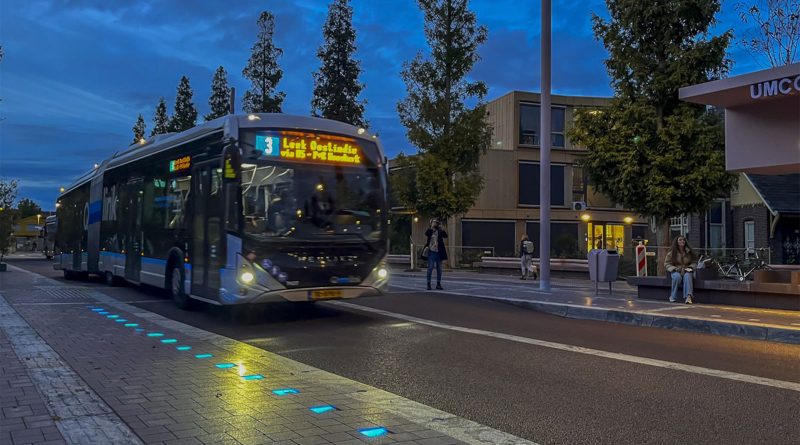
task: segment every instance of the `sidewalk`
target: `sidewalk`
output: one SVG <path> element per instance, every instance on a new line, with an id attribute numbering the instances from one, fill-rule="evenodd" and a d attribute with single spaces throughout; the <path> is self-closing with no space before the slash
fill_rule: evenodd
<path id="1" fill-rule="evenodd" d="M 92 288 L 67 285 L 11 266 L 8 272 L 0 274 L 0 354 L 3 410 L 0 419 L 0 444 L 52 443 L 209 444 L 289 444 L 293 445 L 414 443 L 428 445 L 493 443 L 526 444 L 530 442 L 348 379 L 294 361 L 238 341 L 192 327 L 118 301 Z"/>
<path id="2" fill-rule="evenodd" d="M 637 299 L 636 288 L 623 281 L 613 282 L 611 295 L 607 283 L 602 283 L 597 287 L 599 292 L 595 295 L 595 283 L 577 278 L 551 278 L 551 291 L 540 291 L 538 281 L 521 281 L 517 275 L 505 275 L 452 270 L 443 274 L 445 291 L 435 291 L 475 298 L 487 298 L 542 312 L 569 318 L 606 321 L 648 327 L 684 330 L 719 335 L 796 344 L 800 344 L 800 312 L 701 304 L 689 305 Z M 425 271 L 394 271 L 390 287 L 397 291 L 424 290 L 426 283 Z"/>

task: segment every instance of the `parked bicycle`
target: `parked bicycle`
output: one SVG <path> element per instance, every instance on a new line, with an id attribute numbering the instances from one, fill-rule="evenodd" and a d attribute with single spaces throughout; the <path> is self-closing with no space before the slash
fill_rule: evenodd
<path id="1" fill-rule="evenodd" d="M 754 271 L 759 270 L 774 270 L 763 258 L 763 253 L 768 249 L 764 248 L 760 248 L 753 251 L 754 258 L 747 262 L 753 265 L 743 265 L 737 255 L 733 255 L 729 257 L 730 262 L 721 262 L 715 258 L 701 255 L 698 263 L 703 263 L 707 268 L 710 263 L 716 268 L 722 278 L 734 279 L 743 282 L 751 277 Z"/>

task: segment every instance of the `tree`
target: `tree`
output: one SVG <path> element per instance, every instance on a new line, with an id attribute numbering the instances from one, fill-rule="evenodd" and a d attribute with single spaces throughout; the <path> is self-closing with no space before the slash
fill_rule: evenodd
<path id="1" fill-rule="evenodd" d="M 0 264 L 2 262 L 4 255 L 10 246 L 11 239 L 11 235 L 13 228 L 13 215 L 11 207 L 16 198 L 18 185 L 17 180 L 8 180 L 0 179 Z"/>
<path id="2" fill-rule="evenodd" d="M 707 32 L 720 8 L 719 0 L 674 0 L 654 2 L 635 0 L 605 0 L 611 16 L 609 21 L 593 16 L 595 37 L 602 41 L 609 54 L 605 62 L 615 93 L 610 106 L 601 110 L 582 110 L 577 112 L 575 125 L 569 133 L 572 142 L 590 149 L 583 165 L 591 183 L 601 192 L 641 215 L 655 218 L 661 225 L 660 241 L 664 242 L 668 236 L 667 220 L 678 215 L 705 211 L 713 199 L 729 192 L 735 178 L 725 171 L 722 123 L 718 113 L 707 111 L 704 106 L 683 102 L 678 99 L 678 88 L 721 78 L 730 69 L 724 55 L 731 36 L 730 32 L 707 39 Z"/>
<path id="3" fill-rule="evenodd" d="M 136 122 L 132 129 L 133 133 L 133 143 L 139 143 L 144 137 L 146 133 L 146 127 L 143 116 L 139 114 Z"/>
<path id="4" fill-rule="evenodd" d="M 30 216 L 34 216 L 42 213 L 41 207 L 36 203 L 30 199 L 24 198 L 18 202 L 17 207 L 17 216 L 20 218 L 25 218 Z"/>
<path id="5" fill-rule="evenodd" d="M 167 113 L 167 108 L 165 100 L 162 96 L 156 108 L 155 113 L 153 118 L 154 126 L 150 134 L 152 136 L 159 134 L 165 134 L 169 132 L 170 119 Z"/>
<path id="6" fill-rule="evenodd" d="M 355 41 L 356 34 L 352 24 L 353 10 L 348 0 L 334 0 L 329 7 L 328 15 L 323 31 L 325 42 L 318 50 L 317 55 L 321 62 L 319 70 L 314 73 L 314 88 L 312 102 L 312 115 L 343 122 L 362 127 L 366 126 L 364 115 L 365 101 L 357 99 L 364 87 L 358 80 L 361 71 L 359 62 L 351 58 L 356 50 Z"/>
<path id="7" fill-rule="evenodd" d="M 252 46 L 252 53 L 247 65 L 243 70 L 243 76 L 251 81 L 252 88 L 246 91 L 243 98 L 243 109 L 249 113 L 280 113 L 285 93 L 276 91 L 277 85 L 282 78 L 283 72 L 277 61 L 284 51 L 273 44 L 274 24 L 274 16 L 269 12 L 263 11 L 257 21 L 259 30 L 256 43 Z"/>
<path id="8" fill-rule="evenodd" d="M 193 92 L 190 85 L 189 80 L 186 76 L 182 76 L 180 80 L 177 92 L 173 115 L 170 120 L 169 127 L 170 132 L 179 132 L 187 130 L 195 126 L 198 114 L 197 110 L 192 102 Z"/>
<path id="9" fill-rule="evenodd" d="M 745 25 L 754 25 L 745 31 L 739 40 L 741 44 L 757 57 L 766 57 L 771 66 L 789 65 L 797 59 L 800 42 L 800 0 L 753 0 L 747 3 L 741 2 L 737 3 L 736 9 Z"/>
<path id="10" fill-rule="evenodd" d="M 431 51 L 430 59 L 424 59 L 421 53 L 404 65 L 402 76 L 406 84 L 407 96 L 398 105 L 400 120 L 406 128 L 409 141 L 418 148 L 419 154 L 398 157 L 399 170 L 396 196 L 404 206 L 423 214 L 446 218 L 465 213 L 474 203 L 482 188 L 483 180 L 478 168 L 480 157 L 489 148 L 492 129 L 485 119 L 486 110 L 483 100 L 488 91 L 485 83 L 466 79 L 479 57 L 476 49 L 487 39 L 487 28 L 477 25 L 475 15 L 468 7 L 468 0 L 417 0 L 425 16 L 424 32 Z M 475 101 L 475 106 L 471 108 L 466 105 L 466 101 Z"/>
<path id="11" fill-rule="evenodd" d="M 204 116 L 205 121 L 209 121 L 226 115 L 229 113 L 229 106 L 231 93 L 228 84 L 226 70 L 220 65 L 215 72 L 212 83 L 211 92 L 209 100 L 210 113 Z"/>

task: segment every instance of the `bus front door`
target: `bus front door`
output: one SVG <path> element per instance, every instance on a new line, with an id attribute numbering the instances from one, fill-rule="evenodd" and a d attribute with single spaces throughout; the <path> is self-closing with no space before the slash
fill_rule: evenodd
<path id="1" fill-rule="evenodd" d="M 124 191 L 126 195 L 124 199 L 125 206 L 125 223 L 122 225 L 124 233 L 125 263 L 125 279 L 135 282 L 140 282 L 140 277 L 143 235 L 141 222 L 142 214 L 142 202 L 143 182 L 141 178 L 135 178 L 128 181 Z"/>
<path id="2" fill-rule="evenodd" d="M 191 242 L 190 259 L 192 267 L 191 294 L 215 301 L 219 301 L 220 277 L 220 269 L 225 263 L 221 221 L 223 212 L 222 197 L 223 190 L 219 161 L 212 161 L 197 166 L 193 169 L 192 178 L 192 197 Z"/>

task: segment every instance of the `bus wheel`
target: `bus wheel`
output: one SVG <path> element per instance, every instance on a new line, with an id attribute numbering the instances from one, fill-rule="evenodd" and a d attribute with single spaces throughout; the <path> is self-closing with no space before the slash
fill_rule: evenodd
<path id="1" fill-rule="evenodd" d="M 173 266 L 170 273 L 170 280 L 169 278 L 171 296 L 177 307 L 181 309 L 187 310 L 191 309 L 192 301 L 190 297 L 185 293 L 184 286 L 184 272 L 182 268 L 178 266 Z"/>
<path id="2" fill-rule="evenodd" d="M 111 286 L 116 286 L 118 282 L 117 279 L 112 272 L 108 271 L 106 271 L 103 276 L 105 281 L 106 285 Z"/>

